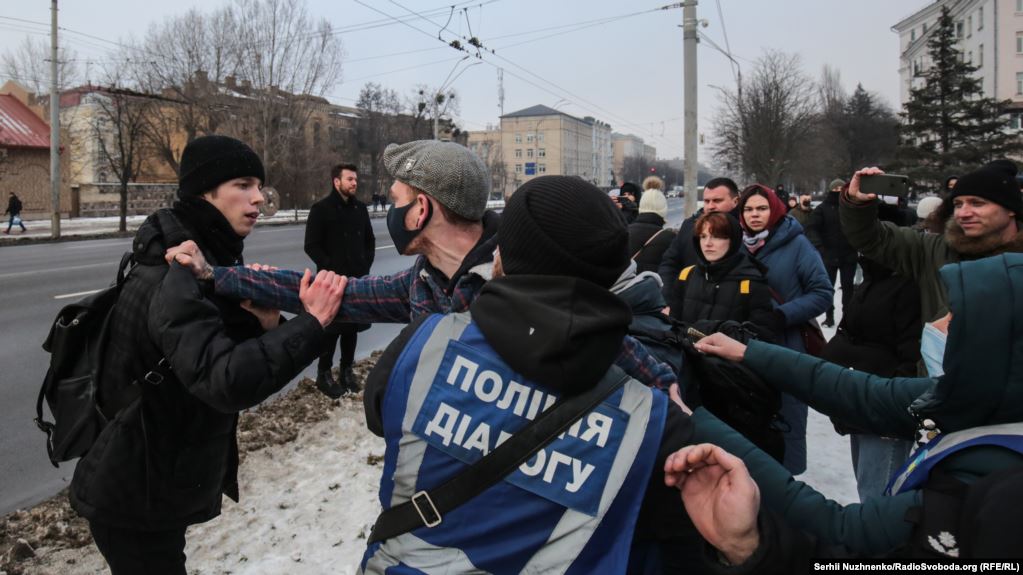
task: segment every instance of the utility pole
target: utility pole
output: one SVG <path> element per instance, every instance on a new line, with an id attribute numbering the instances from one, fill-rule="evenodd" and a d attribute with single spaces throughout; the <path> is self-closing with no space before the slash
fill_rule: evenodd
<path id="1" fill-rule="evenodd" d="M 52 209 L 51 224 L 52 238 L 60 238 L 60 185 L 59 121 L 58 66 L 58 28 L 57 24 L 58 10 L 58 0 L 51 0 L 51 46 L 50 69 L 51 75 L 50 98 L 50 122 L 51 126 L 50 137 L 51 141 L 50 154 L 51 204 Z"/>
<path id="2" fill-rule="evenodd" d="M 685 192 L 684 217 L 690 217 L 697 209 L 697 181 L 698 163 L 697 140 L 697 22 L 696 12 L 697 0 L 686 0 L 683 5 L 684 80 L 684 188 Z"/>

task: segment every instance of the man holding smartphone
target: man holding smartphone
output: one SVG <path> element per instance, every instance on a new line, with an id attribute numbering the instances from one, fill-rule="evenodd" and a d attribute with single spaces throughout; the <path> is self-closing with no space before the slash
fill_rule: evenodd
<path id="1" fill-rule="evenodd" d="M 863 193 L 860 188 L 865 178 L 883 174 L 879 168 L 865 168 L 855 173 L 841 201 L 840 216 L 842 228 L 850 244 L 865 256 L 892 269 L 899 274 L 916 279 L 919 283 L 922 320 L 932 321 L 948 313 L 947 295 L 939 280 L 938 271 L 944 264 L 977 259 L 1008 252 L 1023 252 L 1023 196 L 1016 178 L 1018 168 L 1010 160 L 996 160 L 960 178 L 940 208 L 945 225 L 944 234 L 922 234 L 914 230 L 877 220 L 877 195 Z"/>

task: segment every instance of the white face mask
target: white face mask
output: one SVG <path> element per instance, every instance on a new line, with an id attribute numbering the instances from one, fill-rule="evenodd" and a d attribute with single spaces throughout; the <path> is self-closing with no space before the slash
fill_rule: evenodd
<path id="1" fill-rule="evenodd" d="M 921 340 L 921 353 L 925 366 L 930 377 L 938 377 L 944 375 L 943 366 L 943 359 L 945 351 L 947 335 L 930 323 L 925 323 L 923 328 Z"/>

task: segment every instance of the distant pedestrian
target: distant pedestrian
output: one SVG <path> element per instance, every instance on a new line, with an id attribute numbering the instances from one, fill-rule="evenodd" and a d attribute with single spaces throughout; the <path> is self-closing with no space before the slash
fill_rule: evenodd
<path id="1" fill-rule="evenodd" d="M 857 261 L 857 250 L 850 245 L 843 232 L 839 216 L 839 198 L 846 185 L 845 180 L 835 179 L 829 184 L 829 192 L 823 202 L 812 211 L 806 225 L 806 236 L 820 253 L 832 285 L 836 285 L 836 279 L 840 276 L 841 284 L 843 311 L 852 297 Z M 833 303 L 826 312 L 825 327 L 835 326 Z"/>
<path id="2" fill-rule="evenodd" d="M 9 224 L 7 230 L 4 231 L 5 234 L 9 234 L 10 230 L 13 225 L 19 225 L 23 232 L 27 231 L 20 216 L 23 206 L 23 205 L 20 199 L 14 192 L 10 192 L 8 205 L 4 215 L 9 215 Z"/>
<path id="3" fill-rule="evenodd" d="M 660 264 L 663 254 L 671 244 L 675 236 L 675 231 L 670 228 L 665 228 L 667 209 L 666 199 L 661 191 L 656 189 L 650 189 L 643 194 L 639 204 L 638 215 L 635 221 L 629 225 L 629 250 L 632 258 L 636 263 L 638 273 L 649 271 L 656 272 Z"/>
<path id="4" fill-rule="evenodd" d="M 620 209 L 625 219 L 627 224 L 631 224 L 638 216 L 638 206 L 642 193 L 636 184 L 629 182 L 624 182 L 620 188 L 620 193 L 618 197 L 612 199 Z"/>
<path id="5" fill-rule="evenodd" d="M 778 198 L 778 199 L 782 201 L 782 204 L 785 208 L 787 212 L 788 209 L 788 200 L 790 196 L 789 192 L 785 189 L 783 183 L 778 183 L 774 191 Z"/>
<path id="6" fill-rule="evenodd" d="M 790 197 L 790 209 L 788 213 L 791 216 L 803 226 L 805 231 L 810 215 L 813 210 L 811 202 L 813 200 L 809 194 L 803 194 L 798 197 L 798 199 Z"/>
<path id="7" fill-rule="evenodd" d="M 375 238 L 366 205 L 357 199 L 358 175 L 356 165 L 344 163 L 334 166 L 331 173 L 333 185 L 328 196 L 313 205 L 310 210 L 307 223 L 304 248 L 319 270 L 326 270 L 353 278 L 368 275 L 375 257 Z M 338 323 L 329 326 L 324 350 L 319 360 L 316 383 L 318 389 L 326 395 L 335 399 L 346 393 L 359 391 L 352 367 L 358 340 L 358 332 L 367 330 L 371 325 L 363 323 Z M 340 345 L 339 375 L 335 381 L 331 373 L 335 346 Z"/>

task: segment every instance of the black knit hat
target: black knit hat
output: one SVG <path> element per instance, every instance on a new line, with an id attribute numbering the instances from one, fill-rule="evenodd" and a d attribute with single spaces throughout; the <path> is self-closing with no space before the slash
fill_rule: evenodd
<path id="1" fill-rule="evenodd" d="M 563 275 L 582 278 L 607 288 L 613 284 L 629 264 L 628 230 L 619 210 L 605 193 L 581 179 L 568 176 L 540 176 L 521 185 L 510 197 L 502 214 L 498 238 L 502 267 L 507 274 Z"/>
<path id="2" fill-rule="evenodd" d="M 225 136 L 213 135 L 198 138 L 189 143 L 183 151 L 180 164 L 178 196 L 182 198 L 189 196 L 197 196 L 213 190 L 223 182 L 242 177 L 255 177 L 265 184 L 265 174 L 264 167 L 258 155 L 246 144 L 238 140 Z"/>
<path id="3" fill-rule="evenodd" d="M 1016 165 L 1008 160 L 1002 159 L 990 162 L 979 169 L 961 177 L 949 194 L 949 202 L 957 197 L 966 195 L 982 197 L 1000 205 L 1012 212 L 1018 217 L 1023 216 L 1023 195 L 1016 177 L 1018 170 Z"/>

